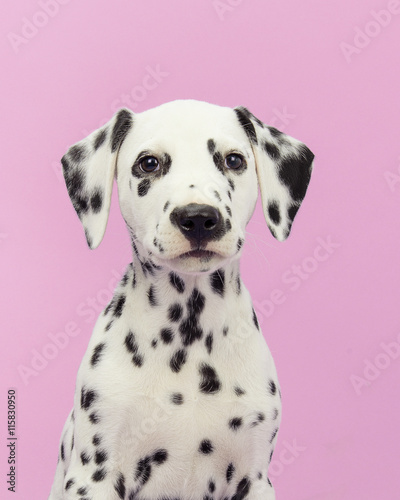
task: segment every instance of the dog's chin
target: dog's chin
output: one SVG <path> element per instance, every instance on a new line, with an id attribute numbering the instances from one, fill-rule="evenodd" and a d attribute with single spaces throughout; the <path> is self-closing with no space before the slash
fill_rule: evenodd
<path id="1" fill-rule="evenodd" d="M 183 253 L 176 257 L 171 259 L 162 259 L 161 265 L 165 265 L 175 272 L 186 274 L 205 274 L 213 272 L 221 267 L 231 260 L 231 258 L 211 251 L 203 250 L 194 250 Z"/>

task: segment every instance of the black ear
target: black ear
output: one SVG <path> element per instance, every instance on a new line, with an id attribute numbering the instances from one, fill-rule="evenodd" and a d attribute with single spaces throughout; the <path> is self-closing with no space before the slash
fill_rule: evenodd
<path id="1" fill-rule="evenodd" d="M 120 109 L 108 123 L 71 147 L 61 160 L 64 176 L 71 201 L 83 225 L 88 245 L 92 249 L 96 248 L 103 238 L 107 223 L 111 199 L 112 189 L 118 151 L 121 145 L 133 125 L 133 113 L 126 109 Z"/>
<path id="2" fill-rule="evenodd" d="M 305 196 L 310 179 L 312 170 L 314 155 L 305 144 L 281 132 L 275 128 L 266 125 L 253 115 L 250 111 L 243 107 L 238 107 L 234 110 L 241 126 L 245 131 L 251 143 L 255 157 L 258 179 L 261 193 L 264 215 L 268 226 L 274 237 L 281 241 L 285 240 L 289 236 L 293 220 Z"/>

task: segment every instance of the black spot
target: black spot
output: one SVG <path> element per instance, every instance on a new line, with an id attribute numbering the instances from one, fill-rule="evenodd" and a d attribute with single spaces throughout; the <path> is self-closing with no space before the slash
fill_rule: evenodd
<path id="1" fill-rule="evenodd" d="M 94 446 L 98 446 L 100 444 L 101 440 L 101 436 L 99 434 L 95 434 L 93 437 L 92 442 Z"/>
<path id="2" fill-rule="evenodd" d="M 173 331 L 169 328 L 163 328 L 160 333 L 160 336 L 162 340 L 165 344 L 169 344 L 173 341 L 174 335 Z"/>
<path id="3" fill-rule="evenodd" d="M 91 423 L 95 424 L 99 423 L 100 419 L 100 418 L 96 412 L 94 412 L 89 415 L 89 419 Z"/>
<path id="4" fill-rule="evenodd" d="M 66 484 L 65 486 L 65 490 L 67 490 L 75 483 L 74 479 L 69 479 Z"/>
<path id="5" fill-rule="evenodd" d="M 273 456 L 274 450 L 271 450 L 269 460 L 270 463 L 271 461 Z"/>
<path id="6" fill-rule="evenodd" d="M 243 500 L 249 492 L 251 487 L 251 484 L 250 480 L 246 477 L 244 477 L 239 483 L 235 494 L 232 498 L 231 500 Z"/>
<path id="7" fill-rule="evenodd" d="M 72 162 L 76 163 L 80 163 L 82 160 L 86 158 L 86 147 L 82 145 L 75 145 L 70 148 L 68 152 L 69 158 Z"/>
<path id="8" fill-rule="evenodd" d="M 218 201 L 221 201 L 221 197 L 219 193 L 215 190 L 214 189 L 214 194 Z"/>
<path id="9" fill-rule="evenodd" d="M 245 394 L 245 391 L 241 388 L 239 386 L 235 386 L 234 389 L 235 394 L 240 397 L 241 396 Z"/>
<path id="10" fill-rule="evenodd" d="M 226 205 L 225 208 L 229 216 L 232 216 L 232 212 L 229 206 Z"/>
<path id="11" fill-rule="evenodd" d="M 135 334 L 131 331 L 130 330 L 126 337 L 124 342 L 126 347 L 129 352 L 133 354 L 137 354 L 139 349 L 138 345 L 136 341 Z"/>
<path id="12" fill-rule="evenodd" d="M 106 325 L 105 330 L 105 332 L 108 332 L 110 329 L 113 323 L 113 320 L 112 320 Z"/>
<path id="13" fill-rule="evenodd" d="M 156 348 L 158 342 L 157 339 L 153 339 L 151 343 L 151 347 L 153 348 Z"/>
<path id="14" fill-rule="evenodd" d="M 169 279 L 171 284 L 179 293 L 183 293 L 185 289 L 185 285 L 183 280 L 176 274 L 172 272 L 170 272 L 169 275 Z"/>
<path id="15" fill-rule="evenodd" d="M 60 449 L 60 455 L 62 460 L 64 461 L 65 459 L 65 454 L 64 443 L 62 443 Z"/>
<path id="16" fill-rule="evenodd" d="M 126 271 L 122 279 L 121 280 L 121 284 L 122 286 L 126 286 L 127 282 L 128 284 L 129 271 Z"/>
<path id="17" fill-rule="evenodd" d="M 182 316 L 183 312 L 183 309 L 181 305 L 177 303 L 170 305 L 168 312 L 168 316 L 170 320 L 171 321 L 176 322 L 180 320 Z"/>
<path id="18" fill-rule="evenodd" d="M 214 293 L 216 293 L 221 296 L 225 295 L 224 294 L 225 282 L 225 274 L 223 270 L 219 269 L 210 275 L 210 281 L 211 287 Z"/>
<path id="19" fill-rule="evenodd" d="M 71 446 L 71 452 L 73 450 L 74 446 L 74 435 L 72 435 Z"/>
<path id="20" fill-rule="evenodd" d="M 189 312 L 195 314 L 193 315 L 198 315 L 203 311 L 205 303 L 205 296 L 201 293 L 200 293 L 198 289 L 194 288 L 192 293 L 189 299 L 188 300 L 187 305 Z"/>
<path id="21" fill-rule="evenodd" d="M 210 480 L 209 483 L 208 488 L 210 493 L 213 493 L 214 492 L 216 487 L 214 481 Z"/>
<path id="22" fill-rule="evenodd" d="M 107 130 L 105 129 L 103 129 L 99 131 L 95 138 L 94 143 L 94 148 L 95 152 L 105 141 L 107 136 Z"/>
<path id="23" fill-rule="evenodd" d="M 81 408 L 87 411 L 92 405 L 97 398 L 98 397 L 97 393 L 93 390 L 86 390 L 86 388 L 82 386 L 81 393 Z"/>
<path id="24" fill-rule="evenodd" d="M 123 474 L 121 473 L 120 473 L 114 486 L 115 491 L 117 492 L 118 496 L 121 500 L 124 500 L 125 498 L 126 489 L 125 484 L 125 478 Z"/>
<path id="25" fill-rule="evenodd" d="M 171 396 L 171 402 L 174 404 L 178 405 L 182 405 L 184 401 L 183 395 L 180 393 L 173 393 Z"/>
<path id="26" fill-rule="evenodd" d="M 228 196 L 231 201 L 232 201 L 232 199 L 231 192 L 229 191 L 227 191 Z"/>
<path id="27" fill-rule="evenodd" d="M 132 356 L 132 361 L 135 366 L 140 367 L 143 365 L 143 356 L 140 354 L 136 354 Z"/>
<path id="28" fill-rule="evenodd" d="M 146 457 L 143 459 L 139 460 L 138 464 L 137 464 L 135 476 L 135 480 L 138 480 L 143 485 L 150 479 L 151 475 L 151 468 L 150 457 Z"/>
<path id="29" fill-rule="evenodd" d="M 94 213 L 98 213 L 101 210 L 102 206 L 102 193 L 100 189 L 96 189 L 98 190 L 95 190 L 90 199 L 90 204 L 92 209 Z"/>
<path id="30" fill-rule="evenodd" d="M 237 251 L 240 251 L 243 245 L 243 239 L 239 238 L 238 237 L 237 246 Z"/>
<path id="31" fill-rule="evenodd" d="M 227 327 L 226 325 L 223 329 L 223 335 L 226 336 L 227 336 L 229 329 L 228 325 Z"/>
<path id="32" fill-rule="evenodd" d="M 205 363 L 200 364 L 199 372 L 201 377 L 200 386 L 199 384 L 200 391 L 206 394 L 214 394 L 221 389 L 221 383 L 214 368 L 209 365 Z"/>
<path id="33" fill-rule="evenodd" d="M 153 285 L 151 285 L 147 293 L 149 302 L 152 307 L 153 305 L 153 307 L 157 305 L 157 301 L 155 295 L 155 291 Z"/>
<path id="34" fill-rule="evenodd" d="M 286 184 L 293 199 L 298 202 L 302 201 L 306 193 L 311 175 L 311 167 L 314 156 L 312 152 L 304 145 L 297 148 L 296 154 L 291 154 L 286 156 L 280 161 L 278 174 L 282 182 Z"/>
<path id="35" fill-rule="evenodd" d="M 288 209 L 288 216 L 291 221 L 293 221 L 299 209 L 299 206 L 293 205 Z"/>
<path id="36" fill-rule="evenodd" d="M 232 191 L 236 190 L 235 189 L 235 185 L 233 180 L 231 179 L 229 179 L 228 182 L 229 186 L 230 186 Z"/>
<path id="37" fill-rule="evenodd" d="M 269 392 L 273 395 L 277 394 L 276 393 L 276 386 L 275 382 L 271 379 L 269 382 Z"/>
<path id="38" fill-rule="evenodd" d="M 125 295 L 120 295 L 122 296 L 119 296 L 115 303 L 114 309 L 113 311 L 113 315 L 117 317 L 119 317 L 123 314 L 122 313 L 125 303 L 126 299 Z"/>
<path id="39" fill-rule="evenodd" d="M 214 450 L 214 448 L 210 440 L 206 439 L 202 441 L 201 442 L 199 446 L 199 452 L 205 454 L 211 454 Z"/>
<path id="40" fill-rule="evenodd" d="M 242 424 L 242 418 L 238 417 L 234 417 L 236 418 L 232 418 L 229 422 L 229 426 L 232 430 L 237 431 L 240 427 Z"/>
<path id="41" fill-rule="evenodd" d="M 278 428 L 275 428 L 271 435 L 269 442 L 272 443 L 272 442 L 276 436 L 278 432 Z"/>
<path id="42" fill-rule="evenodd" d="M 258 477 L 259 480 L 263 479 L 262 478 L 262 472 L 259 472 L 257 477 Z"/>
<path id="43" fill-rule="evenodd" d="M 77 494 L 81 495 L 83 496 L 87 494 L 87 489 L 86 487 L 82 487 L 77 490 Z"/>
<path id="44" fill-rule="evenodd" d="M 174 353 L 170 361 L 170 366 L 172 371 L 176 373 L 178 373 L 179 372 L 186 361 L 187 355 L 186 351 L 182 349 L 180 349 Z"/>
<path id="45" fill-rule="evenodd" d="M 269 478 L 267 478 L 267 481 L 270 487 L 272 487 L 272 484 Z"/>
<path id="46" fill-rule="evenodd" d="M 167 201 L 164 206 L 163 211 L 166 212 L 170 204 L 170 203 L 171 202 Z"/>
<path id="47" fill-rule="evenodd" d="M 137 193 L 138 191 L 138 196 L 142 197 L 146 195 L 149 190 L 151 183 L 150 179 L 144 179 L 138 184 Z"/>
<path id="48" fill-rule="evenodd" d="M 95 463 L 98 465 L 100 465 L 106 461 L 108 457 L 106 452 L 104 451 L 106 450 L 97 450 L 95 454 Z"/>
<path id="49" fill-rule="evenodd" d="M 283 134 L 283 133 L 274 127 L 270 126 L 267 126 L 267 128 L 273 137 L 278 138 L 282 136 Z"/>
<path id="50" fill-rule="evenodd" d="M 256 314 L 254 308 L 252 309 L 253 315 L 253 321 L 257 329 L 259 329 L 259 326 Z"/>
<path id="51" fill-rule="evenodd" d="M 234 109 L 235 112 L 240 123 L 247 135 L 249 139 L 253 144 L 257 144 L 257 137 L 256 132 L 254 126 L 249 117 L 250 113 L 245 107 L 239 107 Z"/>
<path id="52" fill-rule="evenodd" d="M 281 216 L 280 214 L 278 202 L 274 201 L 272 201 L 268 206 L 268 211 L 269 217 L 274 224 L 279 224 L 281 220 Z"/>
<path id="53" fill-rule="evenodd" d="M 213 334 L 210 332 L 206 337 L 205 341 L 205 345 L 207 349 L 208 354 L 211 354 L 213 345 Z"/>
<path id="54" fill-rule="evenodd" d="M 232 227 L 231 223 L 229 219 L 226 219 L 225 222 L 225 228 L 226 232 L 230 231 L 232 228 Z"/>
<path id="55" fill-rule="evenodd" d="M 117 148 L 121 146 L 127 134 L 132 126 L 132 118 L 131 113 L 127 110 L 123 109 L 118 112 L 115 124 L 112 131 L 111 142 L 111 152 L 116 152 Z"/>
<path id="56" fill-rule="evenodd" d="M 225 175 L 224 164 L 224 159 L 221 153 L 217 151 L 213 154 L 213 160 L 215 165 L 220 172 Z"/>
<path id="57" fill-rule="evenodd" d="M 152 461 L 159 465 L 163 464 L 167 459 L 168 458 L 168 454 L 167 450 L 163 449 L 159 449 L 154 453 L 152 457 Z"/>
<path id="58" fill-rule="evenodd" d="M 207 147 L 210 154 L 213 154 L 215 151 L 216 145 L 214 140 L 213 139 L 209 139 L 207 142 Z"/>
<path id="59" fill-rule="evenodd" d="M 93 481 L 98 482 L 102 481 L 106 476 L 106 470 L 103 468 L 99 469 L 98 469 L 93 473 L 92 478 Z"/>
<path id="60" fill-rule="evenodd" d="M 274 420 L 276 420 L 279 414 L 279 412 L 277 408 L 274 408 L 272 418 Z"/>
<path id="61" fill-rule="evenodd" d="M 228 483 L 230 482 L 235 471 L 235 467 L 234 467 L 233 463 L 230 463 L 227 468 L 226 475 L 226 479 Z"/>
<path id="62" fill-rule="evenodd" d="M 262 147 L 263 145 L 263 148 L 271 159 L 273 160 L 277 160 L 281 157 L 280 156 L 279 148 L 275 145 L 274 144 L 267 141 L 264 141 Z"/>
<path id="63" fill-rule="evenodd" d="M 80 455 L 81 461 L 83 466 L 89 463 L 91 459 L 91 458 L 86 452 L 82 452 Z"/>
<path id="64" fill-rule="evenodd" d="M 92 357 L 90 362 L 92 366 L 95 366 L 99 361 L 103 350 L 105 346 L 105 343 L 99 343 L 94 349 Z"/>
<path id="65" fill-rule="evenodd" d="M 261 412 L 257 414 L 257 416 L 256 420 L 251 423 L 251 427 L 254 427 L 258 425 L 265 420 L 265 415 Z"/>

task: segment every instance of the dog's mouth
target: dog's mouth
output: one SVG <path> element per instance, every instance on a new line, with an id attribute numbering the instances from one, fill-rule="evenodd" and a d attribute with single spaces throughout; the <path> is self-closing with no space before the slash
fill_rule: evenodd
<path id="1" fill-rule="evenodd" d="M 211 251 L 199 249 L 195 250 L 193 250 L 182 254 L 178 257 L 181 259 L 187 259 L 194 258 L 198 259 L 202 262 L 206 262 L 210 261 L 213 257 L 217 255 L 216 253 Z"/>

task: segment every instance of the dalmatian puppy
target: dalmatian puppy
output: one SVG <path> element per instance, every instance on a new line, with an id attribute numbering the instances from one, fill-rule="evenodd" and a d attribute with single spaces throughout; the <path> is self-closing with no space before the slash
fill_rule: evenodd
<path id="1" fill-rule="evenodd" d="M 89 248 L 98 247 L 106 229 L 114 177 L 117 183 L 120 208 L 131 237 L 133 257 L 112 298 L 97 321 L 77 376 L 74 406 L 62 432 L 58 464 L 49 500 L 272 500 L 276 497 L 267 472 L 276 441 L 281 417 L 280 391 L 274 362 L 260 330 L 251 299 L 241 279 L 239 265 L 247 224 L 254 210 L 259 186 L 266 222 L 273 236 L 280 241 L 286 239 L 309 183 L 314 155 L 304 144 L 263 123 L 243 107 L 232 109 L 192 100 L 174 101 L 138 114 L 123 108 L 104 126 L 70 148 L 62 162 L 68 192 L 84 228 Z"/>

